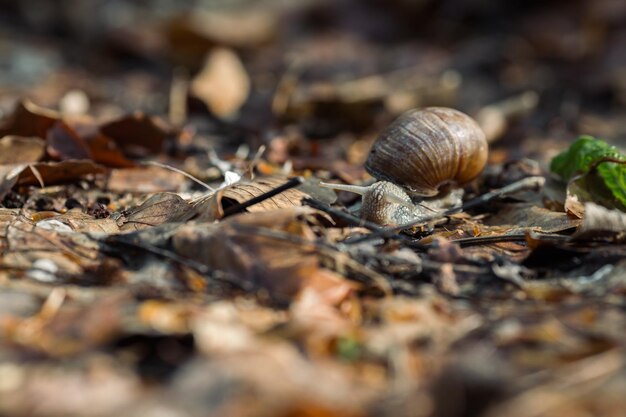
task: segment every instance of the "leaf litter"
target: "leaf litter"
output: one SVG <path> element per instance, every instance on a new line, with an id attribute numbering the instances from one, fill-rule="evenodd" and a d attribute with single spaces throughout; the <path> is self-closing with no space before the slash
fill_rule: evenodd
<path id="1" fill-rule="evenodd" d="M 626 223 L 622 201 L 624 94 L 619 18 L 626 10 L 608 1 L 485 8 L 460 7 L 451 17 L 453 2 L 428 6 L 403 2 L 263 2 L 263 8 L 241 1 L 224 9 L 151 1 L 142 6 L 86 1 L 103 13 L 85 13 L 63 2 L 61 14 L 42 8 L 34 31 L 30 3 L 6 11 L 18 22 L 0 30 L 13 41 L 0 61 L 0 205 L 0 415 L 68 416 L 144 415 L 313 416 L 523 416 L 622 415 L 625 389 Z M 475 116 L 490 140 L 490 161 L 485 173 L 462 189 L 451 209 L 426 214 L 410 224 L 384 228 L 359 218 L 359 197 L 321 187 L 320 182 L 372 183 L 362 166 L 372 141 L 384 126 L 408 108 L 434 105 L 453 106 Z M 83 39 L 72 51 L 62 33 Z M 493 18 L 513 22 L 507 29 L 491 25 Z M 584 27 L 576 24 L 578 15 L 595 16 Z M 610 139 L 610 145 L 594 140 L 589 134 Z M 581 77 L 580 65 L 592 65 Z M 476 32 L 477 23 L 489 36 Z"/>

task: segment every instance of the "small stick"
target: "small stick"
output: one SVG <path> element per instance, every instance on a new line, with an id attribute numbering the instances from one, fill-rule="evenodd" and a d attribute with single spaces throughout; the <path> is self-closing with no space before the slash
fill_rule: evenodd
<path id="1" fill-rule="evenodd" d="M 344 221 L 353 226 L 364 227 L 372 231 L 381 231 L 385 229 L 377 224 L 357 217 L 353 215 L 337 209 L 330 207 L 319 201 L 311 198 L 307 198 L 303 200 L 303 204 L 324 212 L 330 215 L 338 218 Z"/>
<path id="2" fill-rule="evenodd" d="M 486 244 L 490 244 L 506 242 L 525 241 L 526 238 L 526 234 L 509 234 L 507 235 L 485 236 L 478 236 L 466 238 L 457 239 L 449 241 L 452 243 L 456 243 L 463 247 Z"/>
<path id="3" fill-rule="evenodd" d="M 256 204 L 273 197 L 285 191 L 298 186 L 302 184 L 305 180 L 301 177 L 295 177 L 290 179 L 285 183 L 262 194 L 251 199 L 235 205 L 228 207 L 224 212 L 224 217 L 238 213 L 243 211 L 249 207 Z"/>
<path id="4" fill-rule="evenodd" d="M 517 241 L 526 241 L 527 233 L 519 233 L 517 234 L 511 234 L 491 236 L 478 236 L 453 240 L 450 242 L 458 243 L 462 247 L 486 244 Z M 542 238 L 546 240 L 561 242 L 566 242 L 571 240 L 572 237 L 560 235 L 541 235 Z"/>
<path id="5" fill-rule="evenodd" d="M 180 174 L 202 186 L 208 190 L 212 192 L 216 191 L 215 189 L 192 175 L 184 171 L 169 165 L 160 163 L 155 161 L 145 161 L 140 163 L 143 165 L 149 165 L 158 167 L 172 171 Z"/>
<path id="6" fill-rule="evenodd" d="M 324 212 L 332 216 L 342 219 L 352 226 L 363 227 L 377 233 L 385 232 L 386 229 L 377 224 L 357 217 L 353 215 L 331 207 L 311 198 L 303 199 L 303 204 Z M 408 236 L 398 234 L 394 234 L 391 238 L 402 241 L 406 244 L 412 247 L 423 249 L 424 245 L 420 244 L 410 237 Z M 345 241 L 342 243 L 353 243 L 353 241 Z"/>
<path id="7" fill-rule="evenodd" d="M 368 235 L 346 242 L 351 244 L 358 243 L 368 240 L 379 238 L 392 238 L 397 232 L 430 222 L 483 204 L 495 198 L 511 193 L 529 189 L 537 189 L 543 186 L 545 179 L 544 177 L 535 176 L 533 177 L 528 177 L 482 195 L 461 205 L 442 212 L 421 217 L 411 222 L 399 226 L 387 228 L 383 228 Z"/>

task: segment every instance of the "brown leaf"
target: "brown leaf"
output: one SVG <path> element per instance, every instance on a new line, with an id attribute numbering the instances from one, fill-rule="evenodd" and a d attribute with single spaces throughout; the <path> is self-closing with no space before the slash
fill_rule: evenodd
<path id="1" fill-rule="evenodd" d="M 0 199 L 4 198 L 11 190 L 15 185 L 20 175 L 27 166 L 26 164 L 20 164 L 16 165 L 6 165 L 0 166 Z"/>
<path id="2" fill-rule="evenodd" d="M 292 299 L 311 277 L 312 273 L 319 268 L 317 256 L 313 242 L 314 236 L 307 224 L 298 218 L 316 213 L 312 209 L 290 207 L 276 210 L 233 216 L 218 224 L 189 224 L 180 228 L 173 237 L 174 250 L 179 254 L 207 265 L 223 272 L 237 280 L 245 287 L 264 288 L 274 300 L 285 302 Z"/>
<path id="3" fill-rule="evenodd" d="M 48 131 L 47 138 L 47 149 L 48 153 L 52 158 L 60 160 L 75 159 L 92 159 L 91 153 L 85 141 L 66 123 L 59 121 L 54 124 L 52 128 Z"/>
<path id="4" fill-rule="evenodd" d="M 169 191 L 176 191 L 180 189 L 185 180 L 181 174 L 155 166 L 142 167 L 117 169 L 112 170 L 107 183 L 107 187 L 110 191 L 119 192 L 126 192 L 149 193 Z"/>
<path id="5" fill-rule="evenodd" d="M 156 118 L 138 112 L 105 124 L 100 127 L 100 132 L 114 140 L 117 145 L 121 148 L 126 155 L 140 157 L 150 154 L 155 154 L 161 151 L 168 132 L 165 126 Z"/>
<path id="6" fill-rule="evenodd" d="M 14 343 L 21 345 L 26 349 L 45 353 L 54 356 L 62 356 L 71 355 L 104 343 L 115 337 L 121 330 L 121 305 L 130 301 L 127 296 L 118 294 L 101 297 L 96 303 L 87 303 L 83 305 L 74 305 L 60 306 L 53 314 L 46 314 L 45 307 L 35 316 L 23 319 L 5 319 L 0 328 L 5 337 Z"/>
<path id="7" fill-rule="evenodd" d="M 529 204 L 512 204 L 502 209 L 494 216 L 488 219 L 485 223 L 491 226 L 510 226 L 509 233 L 520 232 L 530 230 L 549 233 L 559 232 L 577 227 L 580 222 L 578 220 L 569 218 L 565 213 L 554 212 L 546 209 Z"/>
<path id="8" fill-rule="evenodd" d="M 28 137 L 34 136 L 44 139 L 46 138 L 48 130 L 61 118 L 59 113 L 38 106 L 28 100 L 22 100 L 16 107 L 13 113 L 0 127 L 0 137 L 8 135 L 14 135 Z"/>
<path id="9" fill-rule="evenodd" d="M 88 147 L 92 159 L 96 162 L 101 163 L 107 166 L 121 168 L 125 168 L 134 166 L 133 162 L 126 158 L 116 143 L 112 139 L 100 132 L 99 126 L 94 123 L 78 122 L 67 123 L 77 135 L 84 139 Z"/>
<path id="10" fill-rule="evenodd" d="M 247 99 L 250 91 L 250 80 L 242 63 L 234 51 L 224 48 L 218 48 L 213 50 L 206 56 L 204 66 L 200 73 L 193 79 L 190 87 L 192 94 L 201 99 L 214 114 L 221 118 L 228 118 L 235 114 Z"/>
<path id="11" fill-rule="evenodd" d="M 32 165 L 40 175 L 45 185 L 48 185 L 79 180 L 88 175 L 101 174 L 106 172 L 106 168 L 91 161 L 85 160 L 68 160 L 59 162 L 43 162 Z M 27 166 L 23 166 L 16 185 L 33 185 L 39 183 L 35 173 Z"/>
<path id="12" fill-rule="evenodd" d="M 176 194 L 170 193 L 160 193 L 151 197 L 139 206 L 127 212 L 122 219 L 117 221 L 123 231 L 136 230 L 154 226 L 168 222 L 181 222 L 186 220 L 192 216 L 195 212 L 189 203 Z"/>
<path id="13" fill-rule="evenodd" d="M 243 203 L 253 198 L 261 195 L 283 184 L 287 181 L 285 178 L 277 177 L 265 177 L 263 178 L 258 178 L 251 182 L 239 182 L 226 187 L 219 190 L 215 193 L 194 202 L 194 206 L 198 212 L 198 220 L 209 221 L 222 218 L 224 214 L 224 210 L 233 205 Z M 257 212 L 297 206 L 300 206 L 303 199 L 308 195 L 297 189 L 292 188 L 252 206 L 248 207 L 245 211 L 252 212 Z"/>
<path id="14" fill-rule="evenodd" d="M 44 154 L 45 145 L 42 139 L 35 137 L 9 136 L 5 136 L 0 139 L 0 165 L 7 164 L 13 164 L 37 162 L 41 159 Z"/>
<path id="15" fill-rule="evenodd" d="M 110 234 L 114 233 L 118 233 L 120 229 L 116 222 L 113 219 L 109 218 L 96 219 L 89 215 L 82 212 L 78 209 L 72 209 L 54 219 L 68 225 L 73 231 L 83 233 L 106 233 Z"/>

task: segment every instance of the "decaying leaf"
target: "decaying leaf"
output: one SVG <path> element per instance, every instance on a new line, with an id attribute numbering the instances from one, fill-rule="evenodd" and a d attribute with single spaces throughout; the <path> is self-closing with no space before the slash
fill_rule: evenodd
<path id="1" fill-rule="evenodd" d="M 36 176 L 40 176 L 46 186 L 48 185 L 78 180 L 88 175 L 102 174 L 106 172 L 106 168 L 88 160 L 68 160 L 59 162 L 43 162 L 32 164 L 37 173 L 28 166 L 23 166 L 18 178 L 17 185 L 32 185 L 39 184 L 39 180 Z"/>
<path id="2" fill-rule="evenodd" d="M 59 301 L 52 312 L 46 310 L 46 303 L 38 315 L 23 319 L 6 319 L 0 323 L 0 331 L 6 339 L 21 346 L 26 349 L 53 356 L 68 356 L 104 343 L 110 340 L 120 332 L 120 305 L 129 301 L 127 296 L 119 294 L 102 298 L 96 304 L 88 303 L 81 305 L 60 305 L 64 300 Z M 58 293 L 53 292 L 50 297 L 55 297 Z"/>
<path id="3" fill-rule="evenodd" d="M 24 164 L 17 165 L 6 165 L 0 166 L 0 199 L 4 198 L 11 190 L 16 183 L 21 173 L 27 165 Z"/>
<path id="4" fill-rule="evenodd" d="M 74 209 L 68 211 L 65 213 L 54 218 L 54 219 L 67 225 L 75 232 L 86 233 L 102 233 L 111 234 L 118 233 L 120 229 L 115 220 L 109 217 L 100 219 L 96 219 L 89 215 L 84 213 L 78 209 Z"/>
<path id="5" fill-rule="evenodd" d="M 595 236 L 620 235 L 626 234 L 626 213 L 615 209 L 611 210 L 597 204 L 591 203 L 584 203 L 584 216 L 581 224 L 574 237 L 582 238 Z"/>
<path id="6" fill-rule="evenodd" d="M 560 232 L 577 227 L 580 222 L 578 220 L 569 218 L 565 213 L 554 212 L 544 208 L 535 206 L 531 204 L 512 204 L 502 209 L 494 216 L 486 220 L 486 224 L 493 226 L 509 226 L 507 233 L 518 233 L 526 231 L 532 231 L 550 233 Z"/>
<path id="7" fill-rule="evenodd" d="M 54 158 L 59 160 L 76 159 L 91 159 L 92 155 L 88 146 L 84 139 L 77 134 L 69 125 L 61 121 L 59 121 L 52 126 L 47 135 L 47 150 L 49 155 Z"/>
<path id="8" fill-rule="evenodd" d="M 178 191 L 185 182 L 185 178 L 181 174 L 155 166 L 139 166 L 137 167 L 112 169 L 107 182 L 107 189 L 114 192 L 150 193 L 172 191 L 170 192 Z"/>
<path id="9" fill-rule="evenodd" d="M 16 107 L 11 116 L 0 125 L 0 137 L 8 135 L 14 135 L 26 137 L 38 137 L 44 139 L 46 138 L 48 130 L 61 118 L 60 114 L 51 110 L 40 107 L 28 100 L 22 100 Z"/>
<path id="10" fill-rule="evenodd" d="M 0 139 L 0 165 L 10 164 L 29 163 L 37 162 L 43 157 L 45 150 L 45 145 L 42 139 L 35 137 L 11 136 L 5 136 Z"/>
<path id="11" fill-rule="evenodd" d="M 314 236 L 308 225 L 299 219 L 316 214 L 312 209 L 291 207 L 230 217 L 219 224 L 203 224 L 199 223 L 182 226 L 173 237 L 174 250 L 180 255 L 202 263 L 212 268 L 223 272 L 237 280 L 241 280 L 243 285 L 266 289 L 273 300 L 287 302 L 310 280 L 320 266 L 313 242 Z"/>
<path id="12" fill-rule="evenodd" d="M 210 221 L 224 217 L 224 210 L 233 205 L 243 203 L 255 197 L 257 197 L 285 183 L 287 179 L 279 177 L 264 177 L 248 182 L 241 181 L 221 189 L 215 193 L 203 198 L 197 200 L 193 202 L 198 214 L 197 220 Z M 281 193 L 273 197 L 260 202 L 247 208 L 246 211 L 251 212 L 257 212 L 297 206 L 300 206 L 303 199 L 308 195 L 297 189 L 292 188 Z"/>
<path id="13" fill-rule="evenodd" d="M 169 132 L 167 128 L 162 121 L 154 117 L 150 117 L 140 112 L 123 117 L 100 126 L 100 132 L 113 140 L 123 151 L 126 155 L 139 157 L 160 152 L 163 148 L 165 140 Z"/>
<path id="14" fill-rule="evenodd" d="M 122 231 L 134 230 L 138 230 L 169 222 L 182 222 L 192 217 L 195 212 L 189 203 L 176 194 L 172 193 L 160 193 L 151 197 L 139 206 L 124 213 L 116 220 Z"/>
<path id="15" fill-rule="evenodd" d="M 245 102 L 250 92 L 250 81 L 243 65 L 234 51 L 224 48 L 218 48 L 213 50 L 206 56 L 204 66 L 200 73 L 193 79 L 190 86 L 192 94 L 201 99 L 216 116 L 226 118 L 233 116 Z"/>

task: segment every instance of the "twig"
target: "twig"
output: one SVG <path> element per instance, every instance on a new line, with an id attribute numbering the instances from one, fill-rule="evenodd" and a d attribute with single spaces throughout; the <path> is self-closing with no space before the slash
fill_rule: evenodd
<path id="1" fill-rule="evenodd" d="M 303 199 L 303 204 L 324 212 L 332 216 L 342 219 L 350 225 L 359 227 L 363 227 L 377 233 L 383 233 L 386 229 L 375 223 L 357 217 L 353 215 L 331 207 L 317 200 L 311 198 Z M 424 249 L 424 245 L 417 242 L 413 239 L 411 237 L 399 234 L 394 234 L 388 237 L 400 241 L 404 244 L 414 248 Z M 354 241 L 361 238 L 357 238 L 353 240 L 345 241 L 342 243 L 354 243 Z"/>
<path id="2" fill-rule="evenodd" d="M 457 243 L 462 247 L 473 246 L 477 245 L 499 243 L 506 242 L 525 241 L 526 237 L 526 234 L 507 234 L 509 235 L 486 236 L 480 236 L 451 240 L 452 243 Z"/>
<path id="3" fill-rule="evenodd" d="M 145 161 L 140 164 L 154 166 L 166 169 L 180 174 L 184 176 L 202 186 L 213 193 L 216 189 L 212 187 L 195 177 L 188 173 L 184 171 L 169 165 L 160 163 L 155 161 Z"/>
<path id="4" fill-rule="evenodd" d="M 295 177 L 290 179 L 285 183 L 251 199 L 235 205 L 231 206 L 224 210 L 224 217 L 238 213 L 243 211 L 249 207 L 256 204 L 273 197 L 285 191 L 298 186 L 302 184 L 305 180 L 301 177 Z"/>
<path id="5" fill-rule="evenodd" d="M 317 200 L 311 198 L 307 198 L 302 201 L 303 204 L 324 212 L 332 216 L 340 219 L 353 226 L 364 227 L 372 231 L 381 231 L 385 229 L 377 224 L 357 217 L 353 215 L 331 207 Z"/>

